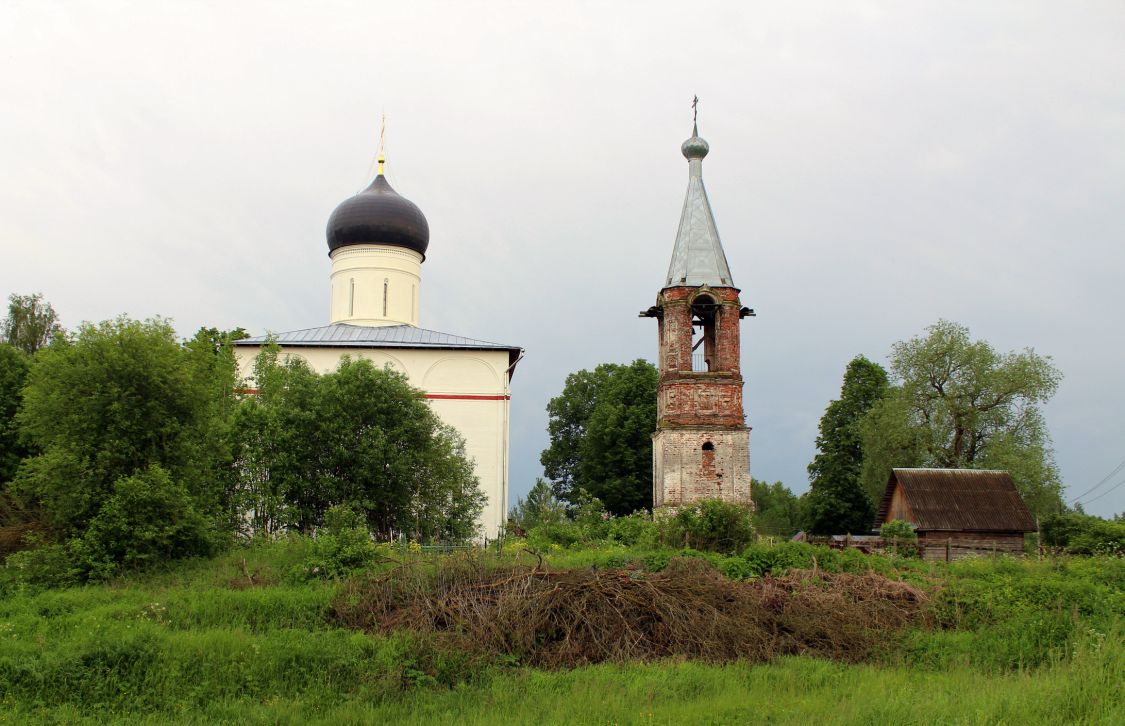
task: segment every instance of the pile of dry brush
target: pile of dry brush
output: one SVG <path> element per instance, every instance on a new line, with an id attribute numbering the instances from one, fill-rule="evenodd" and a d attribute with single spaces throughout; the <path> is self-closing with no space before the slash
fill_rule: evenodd
<path id="1" fill-rule="evenodd" d="M 662 572 L 650 573 L 639 569 L 549 571 L 541 566 L 500 569 L 479 567 L 470 560 L 448 563 L 432 573 L 406 564 L 385 575 L 347 584 L 332 606 L 332 617 L 341 624 L 370 631 L 388 632 L 403 629 L 450 639 L 452 645 L 477 652 L 512 655 L 528 666 L 560 668 L 607 661 L 644 660 L 676 656 L 715 662 L 743 659 L 764 661 L 783 654 L 806 654 L 852 662 L 862 660 L 887 643 L 888 633 L 922 620 L 926 594 L 913 586 L 872 573 L 857 575 L 802 571 L 745 582 L 730 581 L 700 559 L 676 558 Z"/>

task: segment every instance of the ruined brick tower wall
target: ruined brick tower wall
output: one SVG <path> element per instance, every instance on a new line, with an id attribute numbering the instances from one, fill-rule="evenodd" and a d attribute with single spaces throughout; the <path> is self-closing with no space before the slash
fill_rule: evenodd
<path id="1" fill-rule="evenodd" d="M 658 426 L 653 438 L 653 498 L 655 507 L 675 507 L 707 499 L 717 499 L 752 507 L 749 461 L 749 428 L 745 425 L 742 399 L 743 381 L 740 370 L 740 325 L 742 314 L 738 288 L 702 286 L 696 287 L 667 287 L 661 293 L 651 315 L 659 321 L 659 349 Z M 693 322 L 704 329 L 702 345 L 707 371 L 692 371 Z M 705 309 L 706 323 L 702 323 L 697 313 Z"/>

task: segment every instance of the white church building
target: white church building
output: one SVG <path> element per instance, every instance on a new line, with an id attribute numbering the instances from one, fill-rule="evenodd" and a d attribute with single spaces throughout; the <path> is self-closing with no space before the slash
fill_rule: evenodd
<path id="1" fill-rule="evenodd" d="M 326 234 L 331 264 L 329 325 L 244 339 L 235 343 L 241 377 L 250 380 L 256 356 L 270 338 L 280 347 L 281 357 L 300 357 L 317 373 L 334 372 L 342 356 L 366 359 L 404 374 L 411 385 L 423 391 L 436 415 L 461 433 L 487 501 L 479 522 L 482 535 L 494 538 L 506 519 L 508 492 L 510 381 L 523 350 L 517 346 L 487 342 L 419 328 L 421 272 L 429 241 L 429 224 L 417 206 L 394 191 L 384 175 L 384 159 L 380 153 L 377 177 L 366 189 L 341 203 L 330 216 Z"/>

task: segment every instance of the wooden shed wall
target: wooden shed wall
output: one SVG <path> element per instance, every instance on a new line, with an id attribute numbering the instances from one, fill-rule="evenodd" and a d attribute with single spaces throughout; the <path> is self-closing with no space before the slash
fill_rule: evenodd
<path id="1" fill-rule="evenodd" d="M 883 521 L 888 522 L 896 520 L 903 520 L 917 525 L 916 519 L 911 511 L 909 506 L 903 493 L 902 487 L 896 485 L 890 500 L 887 512 Z"/>
<path id="2" fill-rule="evenodd" d="M 1003 554 L 1022 555 L 1024 551 L 1024 533 L 945 531 L 919 531 L 919 542 L 925 547 L 924 554 L 926 560 L 945 560 L 948 542 L 950 559 L 956 559 L 969 555 Z"/>

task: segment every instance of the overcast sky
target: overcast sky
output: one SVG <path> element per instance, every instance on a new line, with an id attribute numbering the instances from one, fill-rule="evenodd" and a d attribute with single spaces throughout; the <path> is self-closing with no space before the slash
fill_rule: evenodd
<path id="1" fill-rule="evenodd" d="M 1125 4 L 1118 2 L 531 3 L 409 2 L 49 2 L 6 0 L 0 7 L 0 294 L 42 291 L 68 326 L 118 315 L 170 317 L 185 337 L 201 326 L 281 331 L 327 324 L 329 263 L 323 228 L 335 205 L 370 182 L 382 112 L 387 114 L 388 178 L 428 216 L 432 239 L 423 272 L 422 327 L 526 347 L 512 387 L 512 501 L 542 473 L 537 456 L 546 443 L 544 406 L 573 370 L 655 356 L 656 325 L 636 314 L 654 302 L 670 257 L 688 176 L 679 145 L 690 133 L 692 95 L 700 97 L 699 127 L 711 147 L 703 174 L 735 281 L 760 317 L 743 322 L 743 360 L 753 476 L 805 491 L 818 420 L 856 353 L 884 363 L 893 344 L 946 317 L 1004 351 L 1029 347 L 1052 358 L 1066 378 L 1045 411 L 1060 468 L 1073 496 L 1093 486 L 1125 458 L 1125 342 L 1120 318 L 1125 301 Z M 1124 485 L 1086 506 L 1102 515 L 1125 510 Z"/>

